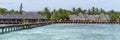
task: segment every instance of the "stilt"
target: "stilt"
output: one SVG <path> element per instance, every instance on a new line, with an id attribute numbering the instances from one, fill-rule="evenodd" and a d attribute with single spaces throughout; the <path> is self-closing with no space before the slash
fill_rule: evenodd
<path id="1" fill-rule="evenodd" d="M 2 34 L 4 34 L 4 28 L 2 28 Z"/>

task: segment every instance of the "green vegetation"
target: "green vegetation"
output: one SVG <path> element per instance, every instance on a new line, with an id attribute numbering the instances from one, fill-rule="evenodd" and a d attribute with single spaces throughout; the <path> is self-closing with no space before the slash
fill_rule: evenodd
<path id="1" fill-rule="evenodd" d="M 37 12 L 42 15 L 44 15 L 49 19 L 56 21 L 61 19 L 62 20 L 70 18 L 69 17 L 70 11 L 68 10 L 62 9 L 56 10 L 54 9 L 51 13 L 50 10 L 49 11 L 47 7 L 42 11 Z"/>
<path id="2" fill-rule="evenodd" d="M 24 13 L 23 12 L 22 7 L 23 9 L 23 6 L 21 2 L 20 9 L 20 14 Z"/>
<path id="3" fill-rule="evenodd" d="M 46 6 L 46 8 L 43 9 L 45 10 L 39 11 L 38 12 L 38 13 L 45 16 L 50 20 L 57 21 L 61 20 L 65 20 L 69 19 L 69 15 L 76 15 L 80 13 L 86 14 L 85 13 L 92 15 L 98 15 L 102 13 L 103 13 L 110 16 L 111 20 L 118 21 L 120 20 L 120 12 L 114 11 L 115 10 L 105 11 L 104 9 L 100 8 L 101 9 L 93 7 L 90 9 L 74 8 L 72 10 L 60 9 L 62 8 L 55 10 L 57 9 L 51 10 L 53 11 L 49 10 Z M 8 10 L 5 8 L 0 8 L 0 15 L 13 14 L 21 14 L 19 13 L 23 12 L 22 9 L 22 5 L 21 3 L 20 10 L 22 11 L 17 11 L 12 9 L 13 10 Z"/>
<path id="4" fill-rule="evenodd" d="M 46 7 L 43 11 L 39 11 L 38 13 L 44 15 L 49 19 L 56 21 L 61 20 L 65 20 L 69 19 L 69 15 L 76 15 L 80 13 L 84 13 L 82 14 L 86 13 L 92 15 L 98 15 L 102 13 L 103 13 L 110 16 L 111 20 L 117 21 L 120 20 L 120 12 L 117 12 L 113 10 L 107 11 L 103 10 L 105 9 L 99 8 L 101 9 L 93 7 L 91 9 L 87 9 L 77 8 L 73 8 L 72 10 L 60 9 L 56 10 L 55 8 L 53 11 L 51 11 L 47 8 Z"/>
<path id="5" fill-rule="evenodd" d="M 0 8 L 0 15 L 12 14 L 19 14 L 19 11 L 16 11 L 12 9 L 13 10 L 8 10 L 5 8 Z"/>
<path id="6" fill-rule="evenodd" d="M 20 6 L 20 11 L 15 11 L 14 9 L 10 10 L 8 10 L 5 8 L 0 8 L 0 15 L 12 14 L 22 14 L 23 10 L 22 12 L 23 5 L 22 7 L 22 2 Z"/>
<path id="7" fill-rule="evenodd" d="M 55 10 L 52 12 L 51 19 L 52 20 L 54 21 L 55 19 L 55 21 L 60 20 L 70 19 L 69 18 L 70 11 L 68 10 L 62 9 L 58 9 L 60 10 Z"/>
<path id="8" fill-rule="evenodd" d="M 43 11 L 39 11 L 38 13 L 45 16 L 49 19 L 50 19 L 51 15 L 51 14 L 50 10 L 46 7 Z"/>
<path id="9" fill-rule="evenodd" d="M 117 12 L 113 10 L 107 12 L 104 14 L 108 14 L 110 17 L 110 19 L 116 21 L 120 20 L 120 12 Z"/>

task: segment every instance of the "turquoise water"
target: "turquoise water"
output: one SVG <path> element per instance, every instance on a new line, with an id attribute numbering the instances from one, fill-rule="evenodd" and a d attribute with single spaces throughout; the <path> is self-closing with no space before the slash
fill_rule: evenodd
<path id="1" fill-rule="evenodd" d="M 49 25 L 41 27 L 31 29 L 19 31 L 9 33 L 1 35 L 0 36 L 0 40 L 120 40 L 120 25 L 118 24 L 51 24 L 53 25 Z"/>

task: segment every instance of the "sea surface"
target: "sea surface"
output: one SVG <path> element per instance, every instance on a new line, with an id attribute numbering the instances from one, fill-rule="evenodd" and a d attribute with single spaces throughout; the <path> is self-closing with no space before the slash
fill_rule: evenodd
<path id="1" fill-rule="evenodd" d="M 120 24 L 51 24 L 53 25 L 49 25 L 35 28 L 26 30 L 17 31 L 9 33 L 3 34 L 0 35 L 0 40 L 120 40 Z"/>

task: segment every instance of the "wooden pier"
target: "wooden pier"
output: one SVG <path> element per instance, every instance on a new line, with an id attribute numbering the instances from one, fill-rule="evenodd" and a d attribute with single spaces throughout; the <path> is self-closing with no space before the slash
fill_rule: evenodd
<path id="1" fill-rule="evenodd" d="M 28 24 L 23 24 L 13 25 L 5 26 L 1 26 L 0 29 L 0 31 L 1 29 L 0 34 L 8 33 L 14 31 L 22 30 L 25 29 L 29 29 L 37 27 L 39 27 L 47 25 L 52 24 L 52 22 L 43 22 L 45 23 L 40 23 Z"/>
<path id="2" fill-rule="evenodd" d="M 18 24 L 14 25 L 2 26 L 0 28 L 0 34 L 8 33 L 14 31 L 22 30 L 27 29 L 36 28 L 34 27 L 39 27 L 51 24 L 55 23 L 53 24 L 58 23 L 67 23 L 72 24 L 70 23 L 81 24 L 120 24 L 120 22 L 116 22 L 112 21 L 108 22 L 93 22 L 81 21 L 77 22 L 79 21 L 75 22 L 77 21 L 52 21 L 48 22 L 44 22 L 38 23 L 26 24 Z"/>
<path id="3" fill-rule="evenodd" d="M 96 22 L 84 21 L 54 21 L 54 23 L 67 23 L 72 24 L 70 23 L 79 24 L 120 24 L 120 22 L 113 21 L 105 22 Z"/>

